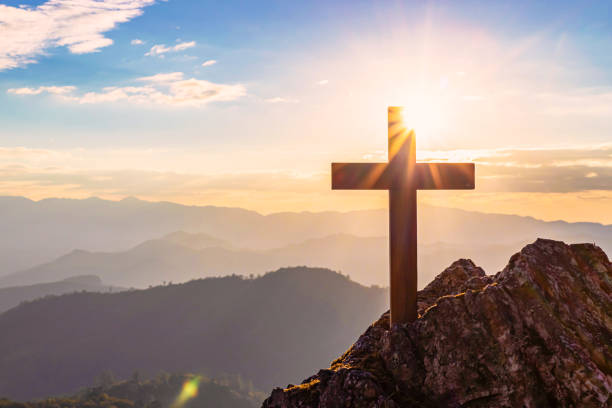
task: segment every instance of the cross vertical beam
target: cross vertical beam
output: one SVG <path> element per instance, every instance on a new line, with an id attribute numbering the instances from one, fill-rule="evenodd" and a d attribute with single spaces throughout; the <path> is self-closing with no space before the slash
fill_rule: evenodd
<path id="1" fill-rule="evenodd" d="M 388 107 L 388 144 L 389 158 L 388 163 L 332 163 L 332 189 L 389 189 L 390 281 L 390 321 L 392 325 L 396 323 L 408 323 L 417 320 L 417 189 L 473 189 L 475 185 L 475 168 L 473 163 L 416 163 L 415 132 L 407 129 L 402 120 L 402 109 L 398 107 Z"/>
<path id="2" fill-rule="evenodd" d="M 417 288 L 417 193 L 416 178 L 404 176 L 414 174 L 416 162 L 415 135 L 413 131 L 408 131 L 403 124 L 400 107 L 388 107 L 388 152 L 389 166 L 400 176 L 394 178 L 389 189 L 390 289 L 390 319 L 392 324 L 396 322 L 410 322 L 417 319 L 417 302 L 416 298 Z"/>

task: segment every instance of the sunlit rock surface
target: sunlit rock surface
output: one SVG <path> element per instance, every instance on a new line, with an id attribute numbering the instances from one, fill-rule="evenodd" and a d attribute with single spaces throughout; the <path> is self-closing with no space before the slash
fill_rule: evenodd
<path id="1" fill-rule="evenodd" d="M 505 269 L 494 276 L 488 276 L 469 260 L 456 261 L 419 294 L 419 319 L 411 325 L 389 328 L 388 314 L 384 315 L 368 329 L 344 355 L 300 385 L 274 390 L 263 407 L 502 407 L 612 407 L 612 327 L 611 262 L 599 247 L 589 244 L 567 245 L 561 242 L 540 239 L 513 256 Z"/>

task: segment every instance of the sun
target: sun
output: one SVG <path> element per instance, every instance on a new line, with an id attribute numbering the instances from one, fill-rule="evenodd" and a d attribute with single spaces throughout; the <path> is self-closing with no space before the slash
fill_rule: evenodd
<path id="1" fill-rule="evenodd" d="M 434 96 L 425 94 L 418 95 L 410 95 L 403 100 L 400 106 L 402 107 L 401 114 L 404 126 L 409 130 L 414 130 L 418 139 L 428 145 L 445 132 L 447 124 L 447 113 L 448 105 L 443 98 L 438 98 Z"/>

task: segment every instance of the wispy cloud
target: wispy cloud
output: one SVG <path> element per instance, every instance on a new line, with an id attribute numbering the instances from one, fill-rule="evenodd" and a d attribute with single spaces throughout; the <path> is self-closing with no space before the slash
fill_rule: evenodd
<path id="1" fill-rule="evenodd" d="M 183 72 L 173 72 L 171 73 L 162 73 L 150 76 L 143 77 L 137 78 L 138 81 L 151 82 L 170 82 L 177 81 L 183 79 Z"/>
<path id="2" fill-rule="evenodd" d="M 561 193 L 594 190 L 612 190 L 612 143 L 607 144 L 559 147 L 513 148 L 435 151 L 420 150 L 417 154 L 417 160 L 428 162 L 474 162 L 477 167 L 477 189 L 482 192 L 552 192 Z M 387 152 L 378 151 L 363 155 L 364 159 L 374 161 L 386 161 Z"/>
<path id="3" fill-rule="evenodd" d="M 271 98 L 264 99 L 265 102 L 270 103 L 297 103 L 300 101 L 299 100 L 291 98 L 275 97 Z"/>
<path id="4" fill-rule="evenodd" d="M 95 1 L 49 0 L 36 7 L 14 7 L 0 4 L 0 70 L 15 68 L 36 62 L 38 57 L 45 54 L 47 49 L 58 47 L 66 47 L 73 53 L 78 54 L 96 52 L 114 42 L 106 37 L 102 34 L 114 28 L 117 24 L 126 22 L 142 14 L 143 8 L 154 3 L 154 0 L 109 0 Z"/>
<path id="5" fill-rule="evenodd" d="M 164 54 L 171 52 L 177 52 L 185 50 L 193 47 L 197 44 L 194 40 L 189 42 L 181 42 L 173 46 L 167 46 L 163 44 L 157 44 L 152 47 L 149 52 L 144 55 L 148 56 L 156 56 L 163 57 L 163 53 Z"/>
<path id="6" fill-rule="evenodd" d="M 7 93 L 11 94 L 22 95 L 38 95 L 42 93 L 47 93 L 59 95 L 66 94 L 73 92 L 77 88 L 73 86 L 42 86 L 37 88 L 30 88 L 26 87 L 22 88 L 14 88 L 8 89 Z"/>
<path id="7" fill-rule="evenodd" d="M 208 81 L 192 78 L 183 80 L 161 83 L 161 88 L 156 85 L 152 85 L 137 87 L 112 87 L 106 88 L 101 92 L 89 92 L 83 95 L 69 98 L 83 104 L 87 104 L 122 101 L 139 104 L 149 104 L 198 107 L 214 101 L 230 101 L 238 99 L 246 94 L 245 86 L 238 84 L 233 85 L 212 83 Z"/>
<path id="8" fill-rule="evenodd" d="M 194 47 L 196 44 L 196 42 L 195 41 L 192 41 L 188 42 L 182 42 L 178 44 L 173 47 L 172 48 L 173 51 L 181 51 L 190 48 Z"/>
<path id="9" fill-rule="evenodd" d="M 521 192 L 562 193 L 595 190 L 612 192 L 612 144 L 594 146 L 578 146 L 559 148 L 514 149 L 424 152 L 425 157 L 418 157 L 419 162 L 430 159 L 437 161 L 463 161 L 471 159 L 477 164 L 477 192 Z M 161 149 L 97 151 L 77 149 L 69 150 L 31 149 L 20 147 L 0 147 L 0 165 L 36 167 L 42 170 L 60 165 L 68 169 L 120 171 L 129 168 L 135 171 L 142 169 L 175 169 L 187 172 L 204 173 L 210 171 L 206 166 L 202 167 L 202 157 L 209 153 L 202 152 L 172 151 Z M 232 186 L 240 185 L 242 189 L 258 184 L 254 175 L 239 182 L 238 176 L 233 176 Z M 330 174 L 322 172 L 315 175 L 307 175 L 318 179 L 325 190 Z M 294 174 L 290 171 L 279 168 L 276 173 L 292 173 L 291 178 L 298 178 L 303 176 Z M 101 157 L 113 157 L 112 162 L 102 160 Z M 589 162 L 597 162 L 598 166 L 592 167 Z M 558 162 L 564 162 L 564 166 L 559 167 Z M 368 155 L 367 159 L 379 159 Z"/>
<path id="10" fill-rule="evenodd" d="M 134 39 L 130 41 L 131 45 L 141 45 L 145 43 L 142 40 L 138 39 Z"/>
<path id="11" fill-rule="evenodd" d="M 213 191 L 302 191 L 317 192 L 319 183 L 326 179 L 326 174 L 312 173 L 299 173 L 291 170 L 247 171 L 212 173 L 205 171 L 174 171 L 169 168 L 183 165 L 201 167 L 202 157 L 206 157 L 206 153 L 172 149 L 68 149 L 64 150 L 44 149 L 34 149 L 22 147 L 0 147 L 0 183 L 11 181 L 26 181 L 44 186 L 56 184 L 60 186 L 80 186 L 78 190 L 89 194 L 112 190 L 126 195 L 137 194 L 154 195 L 155 191 L 168 190 L 181 191 L 181 194 L 198 195 L 204 190 Z"/>
<path id="12" fill-rule="evenodd" d="M 0 194 L 23 195 L 36 199 L 55 196 L 81 198 L 94 195 L 114 199 L 132 195 L 151 200 L 166 200 L 192 204 L 232 205 L 243 206 L 246 201 L 250 208 L 268 211 L 341 208 L 345 210 L 360 208 L 381 208 L 386 204 L 387 196 L 368 192 L 354 192 L 350 194 L 337 194 L 329 190 L 329 172 L 302 172 L 272 168 L 257 170 L 257 165 L 234 169 L 235 165 L 223 167 L 217 154 L 205 150 L 156 148 L 146 149 L 33 149 L 22 147 L 0 147 Z M 420 198 L 427 202 L 480 211 L 511 213 L 535 216 L 546 219 L 560 218 L 570 220 L 612 221 L 609 211 L 612 200 L 612 168 L 586 168 L 582 166 L 555 168 L 550 164 L 557 160 L 577 158 L 603 160 L 606 156 L 612 161 L 612 144 L 603 146 L 504 150 L 506 151 L 473 151 L 469 154 L 477 157 L 477 190 L 463 193 L 454 191 L 440 191 L 424 193 Z M 467 152 L 447 151 L 445 156 L 452 159 L 466 157 Z M 536 168 L 528 166 L 538 157 L 543 165 Z M 240 162 L 245 156 L 233 155 L 233 162 Z M 511 167 L 503 160 L 515 162 L 517 166 Z M 444 153 L 440 151 L 435 154 L 439 161 Z M 484 164 L 480 160 L 502 164 Z"/>
<path id="13" fill-rule="evenodd" d="M 11 88 L 6 93 L 18 95 L 38 95 L 45 93 L 57 95 L 65 100 L 77 102 L 81 104 L 109 103 L 114 102 L 126 102 L 138 104 L 184 106 L 199 107 L 211 102 L 220 101 L 230 101 L 238 99 L 246 94 L 246 88 L 241 84 L 220 84 L 194 78 L 184 79 L 183 73 L 179 72 L 162 73 L 151 76 L 137 78 L 136 80 L 147 84 L 136 86 L 126 86 L 120 87 L 112 86 L 106 87 L 98 92 L 87 92 L 79 95 L 75 86 L 45 86 L 37 88 Z"/>
<path id="14" fill-rule="evenodd" d="M 202 63 L 202 67 L 206 67 L 211 66 L 217 63 L 217 62 L 218 61 L 210 59 L 212 60 L 208 60 Z"/>
<path id="15" fill-rule="evenodd" d="M 329 84 L 329 80 L 325 79 L 317 81 L 317 85 L 321 85 L 321 86 Z"/>
<path id="16" fill-rule="evenodd" d="M 482 180 L 479 184 L 480 191 L 536 192 L 550 192 L 561 193 L 594 190 L 612 190 L 612 143 L 603 145 L 575 146 L 556 148 L 500 149 L 490 152 L 485 152 L 474 160 L 477 165 L 479 176 L 489 176 L 488 180 Z"/>

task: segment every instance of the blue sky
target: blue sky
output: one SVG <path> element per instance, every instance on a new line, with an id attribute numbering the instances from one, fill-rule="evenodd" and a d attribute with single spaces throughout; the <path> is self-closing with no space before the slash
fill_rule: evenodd
<path id="1" fill-rule="evenodd" d="M 612 121 L 612 19 L 609 2 L 434 2 L 362 1 L 254 2 L 250 1 L 134 0 L 81 1 L 51 0 L 34 2 L 0 1 L 0 140 L 1 193 L 41 198 L 48 196 L 84 197 L 94 195 L 116 199 L 129 195 L 198 204 L 238 205 L 266 212 L 287 209 L 349 209 L 384 205 L 384 197 L 376 195 L 342 198 L 327 192 L 330 160 L 378 160 L 385 156 L 385 106 L 401 104 L 411 112 L 423 158 L 474 160 L 480 166 L 481 196 L 445 196 L 441 204 L 578 220 L 581 216 L 549 211 L 558 199 L 575 206 L 578 192 L 592 207 L 589 219 L 612 223 L 605 210 L 610 204 Z M 541 152 L 540 164 L 531 163 L 533 150 Z M 554 179 L 558 173 L 567 178 L 566 189 Z"/>

